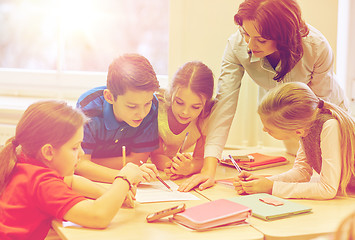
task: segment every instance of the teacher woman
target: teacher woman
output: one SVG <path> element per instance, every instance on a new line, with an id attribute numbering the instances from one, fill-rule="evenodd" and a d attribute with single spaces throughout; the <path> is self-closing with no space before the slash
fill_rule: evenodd
<path id="1" fill-rule="evenodd" d="M 204 164 L 200 173 L 192 176 L 180 186 L 180 190 L 187 191 L 198 185 L 201 190 L 213 185 L 215 172 L 218 160 L 221 156 L 236 110 L 243 75 L 246 71 L 251 79 L 263 89 L 267 91 L 284 82 L 305 82 L 318 97 L 336 104 L 347 110 L 347 102 L 344 93 L 337 82 L 333 69 L 334 54 L 326 38 L 316 29 L 303 21 L 298 3 L 294 0 L 246 0 L 240 4 L 237 14 L 233 17 L 238 30 L 228 39 L 222 62 L 222 67 L 218 85 L 217 102 L 211 113 L 205 148 Z"/>

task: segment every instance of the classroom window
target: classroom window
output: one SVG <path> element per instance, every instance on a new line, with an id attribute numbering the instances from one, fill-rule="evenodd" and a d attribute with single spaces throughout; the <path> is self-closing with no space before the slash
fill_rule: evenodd
<path id="1" fill-rule="evenodd" d="M 29 70 L 62 71 L 84 71 L 105 72 L 112 59 L 124 53 L 133 52 L 141 54 L 149 59 L 158 75 L 166 75 L 168 71 L 168 39 L 169 11 L 168 7 L 169 1 L 165 0 L 107 0 L 103 1 L 98 0 L 0 0 L 0 50 L 1 54 L 0 63 L 0 68 Z"/>

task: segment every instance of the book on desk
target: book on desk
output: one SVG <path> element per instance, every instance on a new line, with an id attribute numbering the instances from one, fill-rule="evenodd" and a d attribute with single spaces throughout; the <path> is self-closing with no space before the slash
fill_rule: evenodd
<path id="1" fill-rule="evenodd" d="M 247 154 L 252 157 L 249 161 L 238 161 L 238 156 L 232 156 L 236 161 L 240 168 L 244 170 L 256 170 L 271 167 L 283 165 L 288 163 L 288 161 L 285 157 L 281 156 L 274 156 L 257 153 L 253 153 L 251 154 Z M 220 160 L 220 163 L 225 165 L 234 167 L 233 163 L 232 162 L 229 158 L 230 157 L 224 157 L 224 158 Z"/>
<path id="2" fill-rule="evenodd" d="M 251 216 L 251 209 L 248 207 L 239 203 L 225 199 L 217 199 L 219 200 L 212 201 L 188 208 L 183 212 L 176 214 L 172 217 L 172 220 L 182 225 L 191 229 L 200 231 L 210 229 L 221 226 L 229 224 L 244 223 L 245 220 Z"/>
<path id="3" fill-rule="evenodd" d="M 253 194 L 240 196 L 231 198 L 229 200 L 246 206 L 252 209 L 252 216 L 266 220 L 273 220 L 299 214 L 311 212 L 312 208 L 296 202 L 290 200 L 284 199 L 265 193 L 259 193 Z"/>

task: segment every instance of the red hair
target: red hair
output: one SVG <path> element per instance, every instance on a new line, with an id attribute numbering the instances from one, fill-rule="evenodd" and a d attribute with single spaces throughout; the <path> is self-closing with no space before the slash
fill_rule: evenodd
<path id="1" fill-rule="evenodd" d="M 237 14 L 234 16 L 234 20 L 237 25 L 242 26 L 244 20 L 255 21 L 257 24 L 257 30 L 262 37 L 269 40 L 273 40 L 276 42 L 276 46 L 280 54 L 281 67 L 273 79 L 280 82 L 284 77 L 296 64 L 303 57 L 302 37 L 308 36 L 309 30 L 305 22 L 302 20 L 300 7 L 295 0 L 246 0 L 240 4 Z"/>

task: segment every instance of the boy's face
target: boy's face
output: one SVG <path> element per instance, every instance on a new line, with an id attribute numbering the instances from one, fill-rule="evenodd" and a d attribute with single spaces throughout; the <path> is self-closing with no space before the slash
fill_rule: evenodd
<path id="1" fill-rule="evenodd" d="M 153 95 L 154 91 L 135 91 L 127 90 L 124 95 L 118 95 L 116 101 L 114 99 L 112 102 L 113 106 L 113 110 L 116 120 L 120 122 L 124 121 L 129 125 L 133 127 L 138 127 L 142 123 L 143 119 L 147 116 L 150 111 L 152 105 Z"/>

